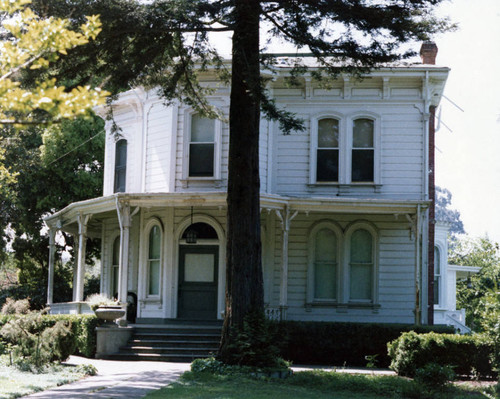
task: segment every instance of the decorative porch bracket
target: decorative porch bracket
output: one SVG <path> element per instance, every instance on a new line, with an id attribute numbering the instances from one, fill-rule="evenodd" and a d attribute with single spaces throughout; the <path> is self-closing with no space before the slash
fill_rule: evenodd
<path id="1" fill-rule="evenodd" d="M 87 225 L 87 224 L 91 217 L 91 215 L 84 215 L 80 213 L 77 218 L 78 224 L 78 248 L 77 267 L 77 271 L 75 297 L 75 301 L 83 301 L 84 289 L 85 260 L 86 252 Z"/>
<path id="2" fill-rule="evenodd" d="M 286 320 L 287 299 L 288 287 L 288 245 L 290 225 L 292 220 L 297 216 L 298 212 L 299 211 L 295 211 L 292 215 L 288 206 L 286 206 L 284 210 L 275 210 L 277 216 L 281 223 L 283 233 L 282 242 L 282 254 L 281 271 L 280 294 L 280 302 L 281 318 Z"/>

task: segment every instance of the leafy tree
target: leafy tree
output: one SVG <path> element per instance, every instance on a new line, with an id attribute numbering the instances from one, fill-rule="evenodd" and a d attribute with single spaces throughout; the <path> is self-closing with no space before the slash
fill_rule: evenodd
<path id="1" fill-rule="evenodd" d="M 269 97 L 261 71 L 266 68 L 272 75 L 275 58 L 261 54 L 261 31 L 268 37 L 294 44 L 298 48 L 312 53 L 321 69 L 309 70 L 314 78 L 327 84 L 329 79 L 343 73 L 360 74 L 383 63 L 408 58 L 415 53 L 401 51 L 402 45 L 417 40 L 428 40 L 429 35 L 447 29 L 449 24 L 432 16 L 432 9 L 442 0 L 274 0 L 157 0 L 146 2 L 135 0 L 35 0 L 35 8 L 42 15 L 70 15 L 75 26 L 82 23 L 84 15 L 99 13 L 103 29 L 98 39 L 84 47 L 77 48 L 57 64 L 57 71 L 76 84 L 99 81 L 102 86 L 114 93 L 138 84 L 148 87 L 159 87 L 159 92 L 167 101 L 177 98 L 213 118 L 221 114 L 209 105 L 204 95 L 211 91 L 199 83 L 199 75 L 209 69 L 231 87 L 229 124 L 230 134 L 228 188 L 226 308 L 220 357 L 227 362 L 230 358 L 230 331 L 242 328 L 245 316 L 250 313 L 263 311 L 262 271 L 261 267 L 258 148 L 260 112 L 267 118 L 278 120 L 284 133 L 303 128 L 301 121 L 285 110 L 279 109 Z M 210 32 L 232 32 L 232 59 L 229 71 L 210 41 Z M 309 69 L 299 60 L 292 69 L 290 84 L 297 84 L 297 78 Z"/>
<path id="2" fill-rule="evenodd" d="M 14 263 L 18 270 L 18 284 L 0 294 L 0 304 L 8 295 L 17 298 L 30 296 L 35 309 L 43 307 L 46 299 L 46 287 L 48 264 L 48 240 L 42 220 L 43 216 L 62 208 L 73 202 L 99 196 L 102 192 L 104 145 L 104 129 L 102 119 L 94 117 L 90 119 L 78 119 L 74 121 L 66 121 L 48 128 L 34 126 L 26 129 L 16 130 L 5 128 L 0 132 L 4 139 L 0 141 L 5 151 L 5 165 L 18 177 L 8 185 L 10 198 L 4 200 L 0 222 L 0 229 L 3 233 L 3 238 L 0 242 L 4 245 L 9 242 L 13 249 Z M 56 288 L 54 292 L 57 301 L 66 301 L 71 299 L 70 281 L 72 273 L 69 265 L 63 265 L 59 261 L 56 267 Z M 57 244 L 58 258 L 64 250 L 72 252 L 74 243 L 71 235 L 63 235 Z M 99 249 L 98 241 L 89 240 L 86 263 L 91 264 Z"/>
<path id="3" fill-rule="evenodd" d="M 480 273 L 475 274 L 471 274 L 467 281 L 463 281 L 457 282 L 457 307 L 466 309 L 466 322 L 476 331 L 492 331 L 495 325 L 499 321 L 498 316 L 500 316 L 500 246 L 486 237 L 475 238 L 465 237 L 456 242 L 449 256 L 449 263 L 452 264 L 481 267 Z"/>

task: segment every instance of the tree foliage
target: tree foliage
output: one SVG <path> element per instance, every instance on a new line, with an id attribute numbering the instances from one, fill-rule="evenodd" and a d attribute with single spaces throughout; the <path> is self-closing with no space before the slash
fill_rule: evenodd
<path id="1" fill-rule="evenodd" d="M 442 221 L 446 222 L 450 224 L 450 228 L 449 232 L 454 238 L 458 234 L 465 234 L 465 229 L 458 210 L 450 208 L 452 199 L 452 193 L 447 189 L 436 186 L 435 207 L 435 217 L 437 221 Z"/>
<path id="2" fill-rule="evenodd" d="M 65 55 L 72 47 L 84 45 L 91 39 L 95 39 L 100 30 L 100 24 L 97 16 L 89 16 L 79 27 L 80 32 L 69 29 L 69 21 L 59 18 L 40 18 L 29 8 L 25 7 L 31 0 L 0 0 L 1 33 L 0 52 L 0 125 L 38 124 L 57 121 L 63 118 L 72 118 L 87 113 L 89 108 L 103 103 L 107 94 L 99 89 L 92 89 L 88 86 L 78 86 L 67 92 L 64 86 L 58 85 L 55 78 L 43 73 L 54 62 L 58 60 L 61 54 Z M 38 76 L 33 83 L 27 86 L 23 84 L 23 73 L 27 70 L 39 70 Z"/>
<path id="3" fill-rule="evenodd" d="M 480 273 L 470 275 L 467 281 L 461 281 L 457 282 L 457 308 L 466 308 L 466 322 L 476 331 L 492 331 L 495 326 L 499 322 L 500 312 L 500 246 L 486 237 L 473 238 L 465 237 L 456 242 L 449 256 L 449 263 L 459 265 L 480 267 Z"/>

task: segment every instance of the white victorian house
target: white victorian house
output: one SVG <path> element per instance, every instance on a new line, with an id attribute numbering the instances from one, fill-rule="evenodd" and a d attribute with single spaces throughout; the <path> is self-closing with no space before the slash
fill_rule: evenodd
<path id="1" fill-rule="evenodd" d="M 286 58 L 278 64 L 270 89 L 278 105 L 306 120 L 305 131 L 284 135 L 275 122 L 262 119 L 260 129 L 261 215 L 265 301 L 270 316 L 294 320 L 339 321 L 394 323 L 432 323 L 435 274 L 433 203 L 434 185 L 434 110 L 440 101 L 449 69 L 435 65 L 436 46 L 427 42 L 421 47 L 422 63 L 381 68 L 359 80 L 346 76 L 339 77 L 327 90 L 306 74 L 298 87 L 289 87 L 284 80 L 290 71 Z M 229 130 L 227 123 L 202 117 L 183 103 L 167 106 L 155 91 L 136 88 L 120 95 L 113 105 L 114 120 L 122 131 L 116 136 L 107 125 L 103 196 L 72 204 L 46 218 L 53 244 L 56 231 L 63 230 L 76 236 L 78 244 L 73 303 L 52 304 L 54 250 L 51 246 L 48 299 L 53 312 L 82 312 L 85 244 L 87 236 L 102 239 L 101 266 L 101 292 L 125 302 L 129 294 L 137 298 L 137 323 L 163 323 L 173 320 L 216 320 L 224 317 L 226 196 Z M 229 87 L 221 86 L 208 73 L 204 82 L 217 90 L 208 100 L 229 115 Z"/>

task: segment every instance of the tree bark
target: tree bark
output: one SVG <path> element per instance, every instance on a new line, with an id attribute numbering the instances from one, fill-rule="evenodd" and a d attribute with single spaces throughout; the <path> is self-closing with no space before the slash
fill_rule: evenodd
<path id="1" fill-rule="evenodd" d="M 234 5 L 234 30 L 232 42 L 232 70 L 230 115 L 229 122 L 230 128 L 227 208 L 226 308 L 220 350 L 220 356 L 223 361 L 228 361 L 230 353 L 231 330 L 242 326 L 245 316 L 251 312 L 263 312 L 263 282 L 261 261 L 260 210 L 259 196 L 260 192 L 259 161 L 260 88 L 259 35 L 260 4 L 258 0 L 235 0 Z"/>

